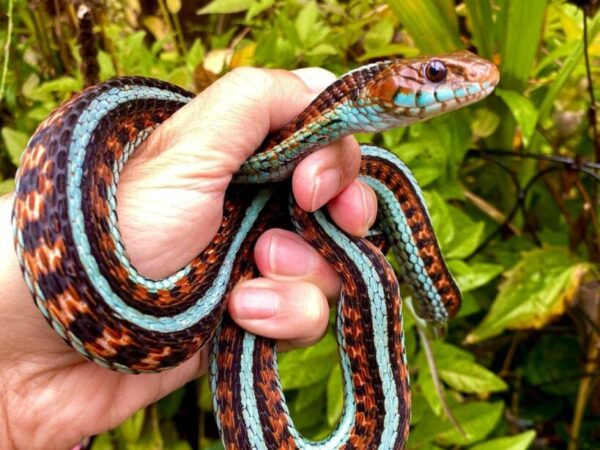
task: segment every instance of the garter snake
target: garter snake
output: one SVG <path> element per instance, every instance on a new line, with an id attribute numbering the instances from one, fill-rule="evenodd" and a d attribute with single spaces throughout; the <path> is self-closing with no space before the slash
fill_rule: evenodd
<path id="1" fill-rule="evenodd" d="M 61 105 L 38 128 L 28 144 L 18 172 L 13 217 L 16 251 L 26 282 L 40 311 L 58 334 L 85 357 L 105 367 L 129 373 L 154 372 L 174 367 L 194 354 L 213 337 L 210 368 L 216 418 L 227 449 L 402 449 L 408 434 L 410 410 L 409 383 L 404 350 L 400 295 L 395 273 L 378 248 L 369 241 L 347 235 L 334 226 L 323 211 L 307 214 L 273 187 L 239 188 L 240 184 L 260 185 L 286 179 L 302 158 L 338 138 L 352 133 L 380 131 L 416 122 L 481 100 L 495 88 L 499 77 L 496 66 L 464 50 L 440 56 L 378 62 L 351 71 L 334 82 L 294 120 L 272 136 L 240 167 L 226 196 L 223 222 L 208 248 L 181 270 L 161 280 L 146 279 L 131 265 L 121 240 L 116 217 L 116 190 L 121 170 L 134 149 L 161 123 L 193 98 L 193 94 L 167 83 L 137 76 L 113 79 L 87 89 Z M 337 327 L 346 404 L 337 430 L 321 443 L 302 439 L 291 422 L 278 379 L 273 342 L 239 330 L 224 313 L 225 299 L 238 280 L 255 275 L 251 254 L 254 241 L 287 208 L 296 231 L 310 243 L 336 268 L 344 282 L 338 304 Z M 408 168 L 395 155 L 373 146 L 362 146 L 362 178 L 375 190 L 380 203 L 379 228 L 403 268 L 404 276 L 416 294 L 419 315 L 435 324 L 444 324 L 460 307 L 460 292 L 445 265 L 420 190 Z"/>

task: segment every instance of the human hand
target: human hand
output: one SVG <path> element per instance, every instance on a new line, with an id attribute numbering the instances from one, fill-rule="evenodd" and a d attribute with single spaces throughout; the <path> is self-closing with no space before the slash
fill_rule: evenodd
<path id="1" fill-rule="evenodd" d="M 305 69 L 292 73 L 245 68 L 234 71 L 214 84 L 155 131 L 127 165 L 121 177 L 118 194 L 120 229 L 131 260 L 142 274 L 154 278 L 161 278 L 174 272 L 198 254 L 212 239 L 220 224 L 224 194 L 233 174 L 244 160 L 260 145 L 267 132 L 279 129 L 298 114 L 334 77 L 321 69 Z M 138 409 L 160 398 L 207 370 L 206 349 L 175 369 L 160 374 L 132 375 L 111 372 L 85 360 L 58 337 L 36 309 L 22 279 L 12 245 L 10 222 L 11 199 L 4 197 L 0 202 L 0 282 L 4 288 L 0 296 L 0 342 L 6 343 L 0 350 L 0 425 L 0 448 L 68 448 L 85 436 L 96 434 L 119 424 Z M 280 348 L 312 344 L 323 335 L 328 321 L 328 299 L 335 299 L 339 292 L 339 277 L 321 256 L 299 237 L 289 231 L 273 229 L 261 236 L 255 248 L 255 262 L 264 277 L 240 283 L 233 291 L 228 306 L 230 314 L 239 325 L 251 332 L 279 340 Z M 295 171 L 292 182 L 296 201 L 305 210 L 316 210 L 327 202 L 332 217 L 342 229 L 356 235 L 363 235 L 376 217 L 376 199 L 372 191 L 356 179 L 360 162 L 360 152 L 354 138 L 346 138 L 306 158 Z"/>

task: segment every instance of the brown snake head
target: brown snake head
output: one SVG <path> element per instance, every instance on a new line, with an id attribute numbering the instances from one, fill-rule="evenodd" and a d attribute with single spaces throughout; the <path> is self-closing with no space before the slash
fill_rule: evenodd
<path id="1" fill-rule="evenodd" d="M 496 65 L 466 50 L 463 50 L 434 57 L 425 56 L 404 60 L 395 60 L 379 64 L 384 66 L 380 73 L 375 76 L 372 81 L 367 83 L 363 92 L 363 98 L 380 105 L 387 113 L 399 118 L 403 125 L 457 109 L 480 100 L 490 94 L 499 81 L 499 72 Z"/>

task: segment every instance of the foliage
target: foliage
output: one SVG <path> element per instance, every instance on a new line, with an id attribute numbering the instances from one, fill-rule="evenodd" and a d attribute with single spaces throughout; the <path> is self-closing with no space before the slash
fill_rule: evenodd
<path id="1" fill-rule="evenodd" d="M 201 5 L 195 2 L 110 0 L 95 12 L 100 79 L 123 74 L 151 75 L 199 91 L 224 72 L 243 65 L 292 69 L 313 64 L 340 73 L 373 59 L 472 48 L 500 65 L 502 82 L 494 97 L 467 110 L 378 136 L 360 136 L 392 149 L 411 167 L 424 189 L 443 250 L 464 294 L 464 304 L 445 341 L 430 343 L 450 408 L 465 433 L 458 431 L 444 415 L 441 399 L 435 388 L 415 319 L 409 314 L 404 328 L 414 397 L 410 449 L 469 448 L 475 450 L 546 448 L 599 448 L 600 442 L 598 371 L 599 323 L 598 264 L 600 257 L 597 180 L 590 162 L 600 159 L 600 144 L 591 124 L 590 92 L 600 97 L 600 14 L 589 18 L 587 49 L 583 40 L 583 13 L 574 6 L 557 0 L 395 0 L 370 2 L 327 0 L 217 0 Z M 4 92 L 0 92 L 0 194 L 10 192 L 22 149 L 38 123 L 62 101 L 84 86 L 76 40 L 77 21 L 73 3 L 0 1 L 3 12 L 14 6 L 11 16 L 0 16 L 0 47 L 8 49 Z M 93 450 L 220 448 L 212 420 L 207 382 L 202 380 L 174 393 L 93 441 Z M 280 372 L 295 423 L 305 435 L 318 440 L 334 427 L 342 411 L 342 388 L 334 335 L 331 330 L 317 346 L 280 355 Z M 589 80 L 584 61 L 584 50 L 592 60 Z"/>

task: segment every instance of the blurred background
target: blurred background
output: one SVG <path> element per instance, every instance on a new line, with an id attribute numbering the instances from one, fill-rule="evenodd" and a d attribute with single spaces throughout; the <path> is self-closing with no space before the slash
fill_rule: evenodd
<path id="1" fill-rule="evenodd" d="M 413 398 L 412 426 L 409 449 L 517 450 L 522 449 L 600 449 L 600 291 L 599 286 L 600 236 L 599 199 L 600 133 L 594 99 L 600 98 L 600 5 L 599 1 L 519 0 L 401 0 L 379 1 L 243 0 L 186 1 L 178 0 L 100 0 L 83 2 L 0 0 L 0 195 L 11 191 L 21 152 L 36 126 L 59 104 L 91 83 L 122 75 L 142 75 L 163 79 L 199 93 L 221 75 L 241 65 L 289 69 L 318 65 L 339 74 L 374 60 L 447 52 L 465 47 L 497 63 L 501 72 L 501 85 L 490 98 L 465 110 L 385 134 L 358 136 L 362 142 L 375 142 L 395 152 L 410 166 L 424 191 L 444 253 L 464 295 L 464 302 L 444 341 L 429 339 L 408 308 L 405 328 Z M 125 424 L 84 444 L 94 449 L 222 449 L 214 422 L 207 379 L 202 378 L 133 416 Z M 294 421 L 305 437 L 324 438 L 336 424 L 342 410 L 342 386 L 333 327 L 318 345 L 279 356 L 280 374 Z M 412 293 L 403 289 L 408 304 Z"/>

